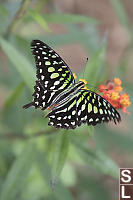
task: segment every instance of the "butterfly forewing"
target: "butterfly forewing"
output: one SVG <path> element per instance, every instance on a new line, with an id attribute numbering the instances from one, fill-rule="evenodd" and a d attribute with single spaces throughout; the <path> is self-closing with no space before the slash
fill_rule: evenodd
<path id="1" fill-rule="evenodd" d="M 35 108 L 39 108 L 39 107 L 43 110 L 44 110 L 50 106 L 53 101 L 60 93 L 60 91 L 56 91 L 52 90 L 54 91 L 44 89 L 40 82 L 38 81 L 36 81 L 36 85 L 34 87 L 34 92 L 32 96 L 33 96 L 33 106 L 34 104 Z"/>
<path id="2" fill-rule="evenodd" d="M 75 84 L 75 80 L 70 69 L 69 68 L 60 56 L 51 48 L 40 40 L 33 40 L 31 43 L 32 54 L 34 55 L 36 63 L 36 69 L 37 69 L 36 73 L 37 79 L 36 83 L 34 87 L 33 100 L 32 105 L 36 107 L 34 108 L 39 108 L 39 107 L 44 110 L 45 109 L 49 107 L 52 103 L 52 102 L 56 97 L 74 84 Z"/>
<path id="3" fill-rule="evenodd" d="M 39 81 L 42 85 L 44 89 L 51 90 L 64 90 L 73 85 L 75 82 L 74 78 L 70 69 L 69 68 L 60 56 L 51 48 L 40 40 L 33 40 L 31 44 L 31 46 L 32 52 L 35 58 L 37 71 L 36 75 Z"/>

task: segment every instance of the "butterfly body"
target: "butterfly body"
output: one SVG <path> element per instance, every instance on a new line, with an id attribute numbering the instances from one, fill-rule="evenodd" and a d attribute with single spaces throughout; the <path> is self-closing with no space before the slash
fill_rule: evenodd
<path id="1" fill-rule="evenodd" d="M 89 90 L 84 90 L 84 83 L 80 80 L 77 84 L 70 69 L 57 53 L 46 44 L 39 40 L 32 40 L 31 46 L 32 52 L 35 58 L 37 71 L 37 79 L 36 83 L 34 87 L 33 100 L 31 103 L 25 105 L 24 108 L 29 108 L 27 107 L 33 106 L 36 108 L 40 108 L 44 110 L 48 108 L 50 111 L 48 115 L 49 121 L 48 125 L 56 127 L 56 128 L 73 129 L 79 126 L 83 123 L 88 123 L 88 125 L 95 125 L 102 122 L 107 122 L 113 119 L 115 123 L 120 121 L 120 115 L 112 105 L 106 100 L 99 95 Z"/>
<path id="2" fill-rule="evenodd" d="M 76 83 L 69 89 L 64 91 L 55 98 L 51 105 L 52 106 L 55 104 L 59 105 L 65 103 L 66 102 L 72 97 L 80 91 L 80 89 L 84 87 L 84 82 L 80 81 L 81 82 Z"/>

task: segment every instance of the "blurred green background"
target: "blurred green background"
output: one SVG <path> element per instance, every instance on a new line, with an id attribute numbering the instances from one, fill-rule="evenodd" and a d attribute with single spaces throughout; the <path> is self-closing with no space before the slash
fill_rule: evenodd
<path id="1" fill-rule="evenodd" d="M 21 106 L 31 101 L 35 77 L 35 64 L 30 49 L 30 43 L 32 39 L 40 39 L 55 49 L 64 59 L 75 73 L 81 78 L 85 78 L 88 83 L 88 88 L 97 91 L 98 85 L 114 78 L 118 77 L 122 80 L 124 92 L 129 92 L 132 103 L 133 91 L 133 69 L 132 65 L 133 61 L 133 2 L 130 0 L 71 0 L 67 1 L 63 0 L 1 0 L 0 3 L 0 200 L 61 200 L 117 200 L 119 191 L 118 182 L 119 167 L 133 167 L 133 136 L 132 132 L 133 128 L 133 111 L 132 104 L 129 109 L 131 115 L 123 114 L 121 111 L 122 121 L 117 127 L 113 123 L 97 125 L 95 128 L 90 126 L 84 125 L 74 130 L 65 131 L 63 130 L 58 130 L 48 126 L 48 120 L 43 117 L 45 112 L 33 109 L 24 110 Z M 90 62 L 86 62 L 88 56 Z"/>

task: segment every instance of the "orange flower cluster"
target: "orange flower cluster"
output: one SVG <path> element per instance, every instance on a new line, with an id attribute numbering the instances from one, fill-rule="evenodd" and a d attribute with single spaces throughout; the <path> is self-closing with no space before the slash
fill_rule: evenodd
<path id="1" fill-rule="evenodd" d="M 128 110 L 127 112 L 127 107 L 129 107 L 131 103 L 129 97 L 129 95 L 127 93 L 121 94 L 122 90 L 123 89 L 121 85 L 122 83 L 120 79 L 115 77 L 113 81 L 108 81 L 105 86 L 104 84 L 99 85 L 99 91 L 104 94 L 102 94 L 102 97 L 109 101 L 116 109 L 122 109 L 123 111 L 124 112 L 129 114 Z"/>

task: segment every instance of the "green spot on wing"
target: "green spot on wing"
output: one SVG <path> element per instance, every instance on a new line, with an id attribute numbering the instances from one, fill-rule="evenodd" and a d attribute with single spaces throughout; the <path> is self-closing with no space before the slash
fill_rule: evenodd
<path id="1" fill-rule="evenodd" d="M 65 82 L 60 88 L 60 89 L 64 89 L 66 87 L 67 83 Z M 64 79 L 63 78 L 63 80 L 64 80 Z"/>
<path id="2" fill-rule="evenodd" d="M 111 114 L 110 110 L 109 109 L 108 112 L 110 116 Z"/>
<path id="3" fill-rule="evenodd" d="M 95 100 L 96 99 L 92 99 L 92 103 L 94 104 Z"/>
<path id="4" fill-rule="evenodd" d="M 54 73 L 52 74 L 51 74 L 50 78 L 51 76 L 51 79 L 57 78 L 59 75 L 59 73 Z"/>
<path id="5" fill-rule="evenodd" d="M 76 98 L 68 108 L 69 111 L 76 103 Z"/>
<path id="6" fill-rule="evenodd" d="M 105 114 L 107 114 L 107 112 L 108 111 L 104 110 Z"/>
<path id="7" fill-rule="evenodd" d="M 90 102 L 88 105 L 88 112 L 90 113 L 92 110 L 92 104 Z"/>
<path id="8" fill-rule="evenodd" d="M 68 79 L 70 82 L 71 78 L 71 74 L 69 74 L 69 77 Z"/>
<path id="9" fill-rule="evenodd" d="M 102 105 L 100 101 L 98 104 L 99 104 L 99 107 Z"/>
<path id="10" fill-rule="evenodd" d="M 49 67 L 48 70 L 48 72 L 52 72 L 56 70 L 55 69 L 54 67 Z"/>
<path id="11" fill-rule="evenodd" d="M 45 65 L 51 65 L 51 62 L 47 61 L 46 60 Z"/>
<path id="12" fill-rule="evenodd" d="M 88 102 L 90 100 L 90 96 L 88 94 L 87 98 Z"/>
<path id="13" fill-rule="evenodd" d="M 84 96 L 88 95 L 88 92 L 85 91 L 83 94 Z"/>
<path id="14" fill-rule="evenodd" d="M 78 100 L 77 103 L 77 107 L 79 105 L 82 100 L 82 95 Z"/>
<path id="15" fill-rule="evenodd" d="M 100 114 L 103 114 L 103 110 L 101 109 L 99 110 Z"/>
<path id="16" fill-rule="evenodd" d="M 93 108 L 94 113 L 97 113 L 98 111 L 97 107 L 95 105 Z"/>

